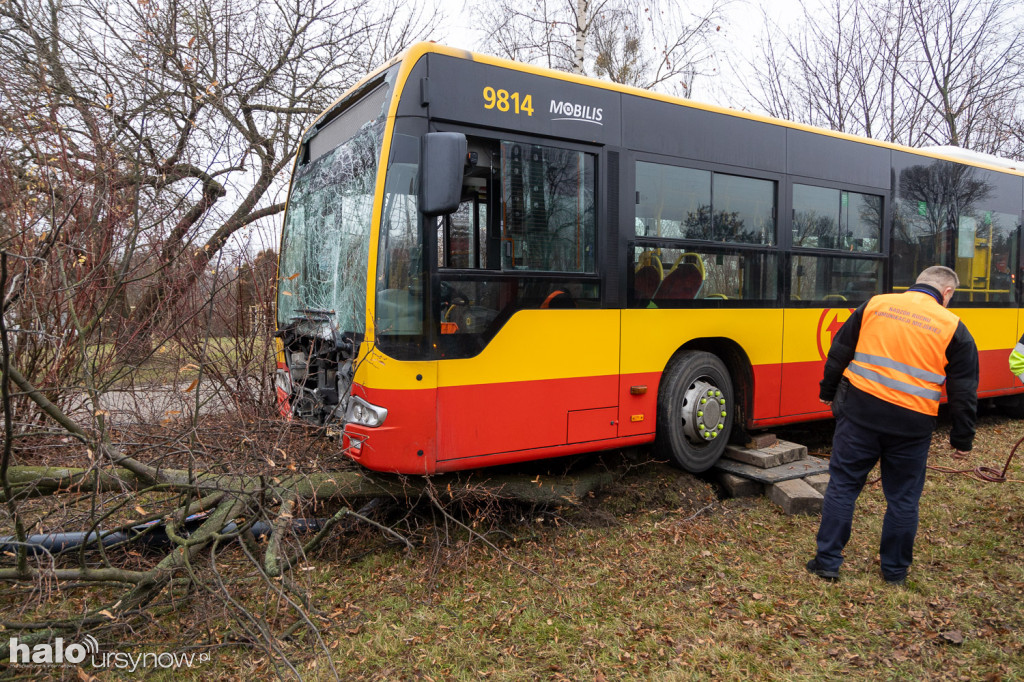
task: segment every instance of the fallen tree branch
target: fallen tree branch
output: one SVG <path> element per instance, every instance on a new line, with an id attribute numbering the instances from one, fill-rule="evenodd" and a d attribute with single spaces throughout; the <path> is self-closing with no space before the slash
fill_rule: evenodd
<path id="1" fill-rule="evenodd" d="M 107 568 L 44 569 L 32 567 L 28 567 L 26 574 L 22 575 L 18 569 L 0 569 L 0 580 L 15 581 L 34 581 L 42 579 L 53 579 L 69 581 L 110 582 L 136 584 L 143 582 L 150 572 L 133 571 L 123 569 Z"/>
<path id="2" fill-rule="evenodd" d="M 159 472 L 163 488 L 169 491 L 232 492 L 267 493 L 271 502 L 282 503 L 289 499 L 337 499 L 352 500 L 382 497 L 413 499 L 421 495 L 428 480 L 432 480 L 437 490 L 471 493 L 478 488 L 494 496 L 540 504 L 577 504 L 587 493 L 614 482 L 618 475 L 615 471 L 588 471 L 572 476 L 540 477 L 530 480 L 518 475 L 482 476 L 477 472 L 465 477 L 454 474 L 436 476 L 431 479 L 393 476 L 362 471 L 333 471 L 269 477 L 208 473 L 200 474 L 190 481 L 188 471 L 162 468 Z M 11 466 L 7 474 L 16 495 L 33 492 L 33 496 L 66 492 L 116 491 L 150 486 L 148 478 L 124 467 L 101 472 L 98 478 L 91 480 L 89 476 L 93 469 L 65 467 Z"/>
<path id="3" fill-rule="evenodd" d="M 264 570 L 271 577 L 278 577 L 295 565 L 302 557 L 310 553 L 320 546 L 334 528 L 345 518 L 352 517 L 377 528 L 384 533 L 393 537 L 405 545 L 407 549 L 412 550 L 413 546 L 409 540 L 394 530 L 344 506 L 324 523 L 316 534 L 292 556 L 281 556 L 280 545 L 280 536 L 276 542 L 270 542 L 264 556 Z M 286 519 L 290 525 L 292 516 L 278 516 L 279 519 Z"/>
<path id="4" fill-rule="evenodd" d="M 112 612 L 119 614 L 143 608 L 161 592 L 177 571 L 181 569 L 206 547 L 211 540 L 236 516 L 245 509 L 247 501 L 244 497 L 233 497 L 222 501 L 201 526 L 189 535 L 184 544 L 180 544 L 153 568 L 146 572 L 145 577 L 133 589 L 114 605 Z M 169 524 L 167 531 L 173 542 L 179 542 L 181 538 L 176 538 Z"/>

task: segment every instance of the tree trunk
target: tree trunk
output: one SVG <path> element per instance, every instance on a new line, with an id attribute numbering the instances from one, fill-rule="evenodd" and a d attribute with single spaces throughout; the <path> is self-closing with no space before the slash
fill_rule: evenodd
<path id="1" fill-rule="evenodd" d="M 448 474 L 430 478 L 383 475 L 362 471 L 341 471 L 279 476 L 254 476 L 203 474 L 190 484 L 187 470 L 161 469 L 166 490 L 173 491 L 192 489 L 203 492 L 252 490 L 270 494 L 272 501 L 279 502 L 289 499 L 340 499 L 351 501 L 382 497 L 410 500 L 418 497 L 429 483 L 453 497 L 477 492 L 537 504 L 576 504 L 588 493 L 612 482 L 618 475 L 614 472 L 594 469 L 567 476 L 538 477 L 532 480 L 520 475 L 487 476 L 486 472 L 474 472 L 468 475 Z M 16 497 L 21 498 L 73 492 L 112 491 L 148 487 L 153 483 L 124 468 L 98 472 L 89 469 L 24 466 L 11 466 L 7 474 Z"/>
<path id="2" fill-rule="evenodd" d="M 575 44 L 573 72 L 577 74 L 584 75 L 584 58 L 587 35 L 590 22 L 589 11 L 590 0 L 577 0 Z"/>

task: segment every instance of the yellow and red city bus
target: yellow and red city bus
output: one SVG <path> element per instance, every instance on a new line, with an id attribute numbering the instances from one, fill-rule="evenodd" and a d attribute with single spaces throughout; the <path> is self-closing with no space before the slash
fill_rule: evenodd
<path id="1" fill-rule="evenodd" d="M 963 282 L 952 304 L 979 343 L 981 367 L 980 397 L 1017 402 L 1020 390 L 1005 361 L 1021 330 L 1019 237 L 1024 194 L 1024 176 L 1001 160 L 950 150 L 911 149 L 702 104 L 436 45 L 418 44 L 357 85 L 326 111 L 306 133 L 295 166 L 282 236 L 277 313 L 279 348 L 278 392 L 282 413 L 340 429 L 348 454 L 372 470 L 427 474 L 651 443 L 659 453 L 691 472 L 707 469 L 718 459 L 729 439 L 749 430 L 831 416 L 816 397 L 824 359 L 834 334 L 851 311 L 873 294 L 904 289 L 930 264 L 954 266 Z"/>

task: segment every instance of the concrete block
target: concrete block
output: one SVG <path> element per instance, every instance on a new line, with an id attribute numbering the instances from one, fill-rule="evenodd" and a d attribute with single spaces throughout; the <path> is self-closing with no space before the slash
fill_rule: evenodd
<path id="1" fill-rule="evenodd" d="M 784 441 L 778 441 L 773 445 L 757 449 L 752 449 L 731 445 L 727 446 L 723 456 L 730 459 L 762 468 L 770 468 L 775 467 L 805 458 L 807 454 L 806 446 Z"/>
<path id="2" fill-rule="evenodd" d="M 829 473 L 819 473 L 821 474 L 816 474 L 805 477 L 804 480 L 816 490 L 824 496 L 829 480 Z"/>
<path id="3" fill-rule="evenodd" d="M 750 434 L 750 438 L 746 444 L 746 448 L 751 449 L 759 449 L 775 445 L 778 441 L 777 436 L 771 433 L 759 433 L 757 434 Z"/>
<path id="4" fill-rule="evenodd" d="M 805 459 L 808 455 L 807 446 L 782 440 L 779 440 L 775 445 L 765 449 L 767 451 L 771 453 L 776 454 L 782 459 L 784 463 Z"/>
<path id="5" fill-rule="evenodd" d="M 764 494 L 764 485 L 760 482 L 738 476 L 725 472 L 720 471 L 718 474 L 718 480 L 729 496 L 734 498 L 760 496 Z"/>
<path id="6" fill-rule="evenodd" d="M 784 513 L 788 515 L 801 514 L 816 514 L 821 512 L 823 496 L 803 479 L 792 479 L 771 485 L 768 489 L 769 498 L 776 504 L 781 507 Z"/>
<path id="7" fill-rule="evenodd" d="M 732 474 L 770 484 L 789 479 L 804 478 L 811 475 L 828 471 L 828 461 L 824 459 L 815 457 L 808 457 L 775 467 L 762 468 L 723 457 L 715 464 L 715 468 Z"/>

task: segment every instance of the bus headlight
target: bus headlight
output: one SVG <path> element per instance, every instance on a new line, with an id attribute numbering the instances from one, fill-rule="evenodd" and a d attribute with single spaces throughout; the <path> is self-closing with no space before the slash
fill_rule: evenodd
<path id="1" fill-rule="evenodd" d="M 382 425 L 387 415 L 387 409 L 373 405 L 362 399 L 357 396 L 350 396 L 346 412 L 345 421 L 351 423 L 369 427 L 376 427 Z"/>
<path id="2" fill-rule="evenodd" d="M 290 373 L 286 370 L 278 369 L 275 375 L 275 387 L 279 390 L 283 392 L 285 396 L 290 396 L 292 391 L 292 381 Z"/>

